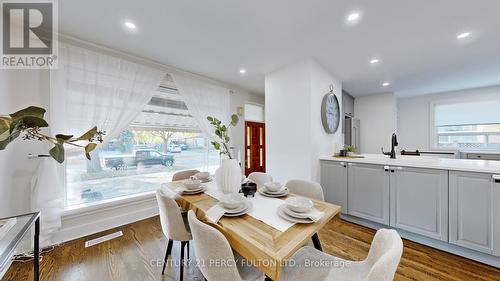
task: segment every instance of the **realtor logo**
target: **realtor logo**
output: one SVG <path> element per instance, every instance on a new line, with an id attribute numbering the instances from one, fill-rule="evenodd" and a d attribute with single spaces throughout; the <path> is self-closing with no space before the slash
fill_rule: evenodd
<path id="1" fill-rule="evenodd" d="M 1 5 L 2 27 L 2 35 L 0 68 L 9 69 L 51 69 L 57 67 L 57 13 L 56 0 L 52 1 L 33 1 L 29 2 L 21 1 L 2 1 Z"/>

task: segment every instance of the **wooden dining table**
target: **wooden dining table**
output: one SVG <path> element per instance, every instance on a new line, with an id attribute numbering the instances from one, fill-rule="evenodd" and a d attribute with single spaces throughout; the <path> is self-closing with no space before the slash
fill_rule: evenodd
<path id="1" fill-rule="evenodd" d="M 204 192 L 196 195 L 180 195 L 176 200 L 179 206 L 187 210 L 193 210 L 199 219 L 213 226 L 223 233 L 229 242 L 232 248 L 247 260 L 251 264 L 257 267 L 269 278 L 276 281 L 280 280 L 282 269 L 286 264 L 287 260 L 301 247 L 305 244 L 328 222 L 335 216 L 340 213 L 341 207 L 330 203 L 320 201 L 312 200 L 315 208 L 325 213 L 319 221 L 309 224 L 295 224 L 283 232 L 278 230 L 267 224 L 249 215 L 244 215 L 237 217 L 222 217 L 215 225 L 206 217 L 205 213 L 219 201 Z M 183 186 L 183 181 L 176 181 L 164 185 L 164 188 L 168 188 L 174 191 Z M 278 198 L 284 200 L 293 194 Z M 259 208 L 259 206 L 253 206 L 253 208 Z"/>

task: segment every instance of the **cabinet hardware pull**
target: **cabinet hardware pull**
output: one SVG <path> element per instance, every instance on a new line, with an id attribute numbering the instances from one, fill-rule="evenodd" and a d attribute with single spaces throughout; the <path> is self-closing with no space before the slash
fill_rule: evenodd
<path id="1" fill-rule="evenodd" d="M 500 183 L 500 175 L 492 175 L 492 178 L 495 183 Z"/>
<path id="2" fill-rule="evenodd" d="M 384 166 L 384 169 L 387 173 L 389 171 L 390 167 L 388 166 Z"/>

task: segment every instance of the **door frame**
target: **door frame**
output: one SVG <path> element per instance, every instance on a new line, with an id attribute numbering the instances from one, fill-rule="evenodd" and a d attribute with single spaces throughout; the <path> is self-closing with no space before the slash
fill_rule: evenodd
<path id="1" fill-rule="evenodd" d="M 244 153 L 245 157 L 244 170 L 246 176 L 248 176 L 247 169 L 249 145 L 248 142 L 248 134 L 247 125 L 252 123 L 262 125 L 263 130 L 262 133 L 262 151 L 263 149 L 262 158 L 262 168 L 264 173 L 266 170 L 266 129 L 265 122 L 247 121 L 245 121 L 244 126 Z"/>

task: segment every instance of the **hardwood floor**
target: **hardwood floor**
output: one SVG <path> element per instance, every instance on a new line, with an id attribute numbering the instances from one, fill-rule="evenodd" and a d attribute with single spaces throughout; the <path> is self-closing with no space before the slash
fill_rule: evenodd
<path id="1" fill-rule="evenodd" d="M 98 234 L 69 242 L 43 255 L 43 260 L 41 264 L 41 280 L 90 280 L 94 281 L 117 280 L 141 281 L 146 280 L 178 280 L 178 264 L 167 266 L 166 274 L 162 277 L 161 272 L 162 260 L 166 247 L 166 240 L 162 235 L 158 216 Z M 404 240 L 404 253 L 394 280 L 500 280 L 500 270 L 492 267 L 408 241 Z M 323 245 L 324 251 L 346 259 L 360 260 L 366 257 L 374 234 L 373 230 L 334 218 L 319 234 Z M 1 281 L 8 281 L 33 280 L 32 264 L 15 262 Z M 83 247 L 86 241 L 118 230 L 123 230 L 124 236 L 87 248 Z M 185 268 L 185 280 L 204 280 L 195 265 L 190 265 Z M 174 243 L 173 256 L 176 262 L 179 256 L 179 244 Z"/>

